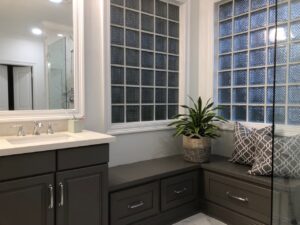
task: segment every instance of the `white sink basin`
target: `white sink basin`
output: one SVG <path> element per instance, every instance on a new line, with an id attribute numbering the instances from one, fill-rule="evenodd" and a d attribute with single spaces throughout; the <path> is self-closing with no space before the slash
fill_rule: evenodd
<path id="1" fill-rule="evenodd" d="M 9 138 L 5 139 L 11 144 L 14 145 L 35 144 L 49 142 L 58 142 L 69 141 L 73 139 L 73 137 L 67 134 L 55 134 L 53 135 L 49 135 L 31 136 L 19 137 Z"/>

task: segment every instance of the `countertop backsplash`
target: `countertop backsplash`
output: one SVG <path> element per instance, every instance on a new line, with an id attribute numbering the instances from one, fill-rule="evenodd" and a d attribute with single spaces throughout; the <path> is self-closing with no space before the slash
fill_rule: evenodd
<path id="1" fill-rule="evenodd" d="M 25 133 L 26 131 L 26 135 L 32 135 L 34 127 L 34 122 L 32 121 L 28 121 L 30 122 L 16 122 L 4 123 L 0 123 L 0 136 L 17 136 L 18 130 L 17 126 L 16 128 L 15 126 L 22 125 L 24 128 Z M 53 129 L 55 133 L 58 132 L 68 131 L 68 121 L 66 120 L 59 120 L 57 121 L 41 121 L 43 125 L 43 126 L 40 130 L 41 133 L 46 133 L 48 128 L 48 124 L 49 122 L 52 123 Z"/>

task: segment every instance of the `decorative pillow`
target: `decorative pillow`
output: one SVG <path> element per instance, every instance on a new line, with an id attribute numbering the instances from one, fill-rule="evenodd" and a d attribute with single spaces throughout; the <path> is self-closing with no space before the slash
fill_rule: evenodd
<path id="1" fill-rule="evenodd" d="M 255 150 L 255 140 L 253 140 L 253 136 L 255 132 L 259 135 L 270 135 L 271 137 L 272 131 L 272 127 L 266 127 L 259 130 L 255 129 L 252 129 L 248 128 L 240 123 L 236 123 L 235 125 L 234 134 L 234 140 L 235 146 L 234 151 L 230 160 L 230 162 L 237 163 L 245 165 L 249 165 L 252 166 L 254 162 Z"/>
<path id="2" fill-rule="evenodd" d="M 251 170 L 249 170 L 249 174 L 253 175 L 268 176 L 272 174 L 272 150 L 273 138 L 271 135 L 267 134 L 263 135 L 264 134 L 257 132 L 259 131 L 255 131 L 253 135 L 253 139 L 255 148 L 254 163 Z"/>
<path id="3" fill-rule="evenodd" d="M 275 176 L 284 177 L 299 178 L 300 176 L 300 135 L 296 135 L 298 136 L 286 137 L 281 137 L 275 138 L 274 143 L 274 171 L 273 171 Z"/>

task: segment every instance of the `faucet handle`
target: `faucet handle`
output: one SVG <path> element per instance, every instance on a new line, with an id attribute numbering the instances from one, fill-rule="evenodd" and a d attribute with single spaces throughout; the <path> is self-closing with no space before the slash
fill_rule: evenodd
<path id="1" fill-rule="evenodd" d="M 34 121 L 34 124 L 33 135 L 40 135 L 39 127 L 40 128 L 44 127 L 43 126 L 42 122 L 36 121 Z"/>
<path id="2" fill-rule="evenodd" d="M 50 122 L 48 123 L 47 134 L 54 134 L 53 125 L 54 124 Z"/>
<path id="3" fill-rule="evenodd" d="M 39 128 L 42 128 L 43 127 L 43 123 L 39 121 L 34 121 L 34 125 Z"/>
<path id="4" fill-rule="evenodd" d="M 18 128 L 18 131 L 17 136 L 26 136 L 25 129 L 24 131 L 24 126 L 22 125 L 13 125 L 13 128 Z"/>

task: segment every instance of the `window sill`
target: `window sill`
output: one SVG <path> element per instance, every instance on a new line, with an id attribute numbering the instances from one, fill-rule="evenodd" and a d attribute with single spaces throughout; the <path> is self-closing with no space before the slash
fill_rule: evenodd
<path id="1" fill-rule="evenodd" d="M 299 135 L 300 133 L 300 127 L 296 126 L 286 125 L 275 125 L 275 132 L 276 136 L 290 136 Z M 272 126 L 272 124 L 257 123 L 245 122 L 240 122 L 244 125 L 248 127 L 259 129 L 263 128 L 267 126 Z M 235 122 L 231 121 L 227 122 L 229 123 L 222 124 L 218 124 L 221 130 L 224 131 L 234 131 L 234 126 Z"/>
<path id="2" fill-rule="evenodd" d="M 129 124 L 114 124 L 108 129 L 107 133 L 111 135 L 115 135 L 130 134 L 155 131 L 167 130 L 171 130 L 175 128 L 167 126 L 168 124 L 172 122 L 173 121 L 152 121 L 150 122 L 131 123 Z"/>
<path id="3" fill-rule="evenodd" d="M 166 126 L 173 121 L 153 121 L 151 122 L 134 123 L 128 124 L 117 124 L 113 125 L 108 129 L 107 133 L 111 135 L 117 135 L 130 134 L 148 132 L 167 130 L 171 130 L 175 128 L 171 127 Z M 300 133 L 300 127 L 296 126 L 282 125 L 275 125 L 275 134 L 278 136 L 290 136 L 299 135 Z M 229 131 L 233 132 L 235 123 L 236 122 L 230 121 L 227 123 L 219 123 L 217 124 L 223 132 L 224 131 Z M 256 123 L 246 122 L 240 122 L 244 125 L 251 128 L 261 129 L 267 126 L 271 126 L 271 124 Z"/>

